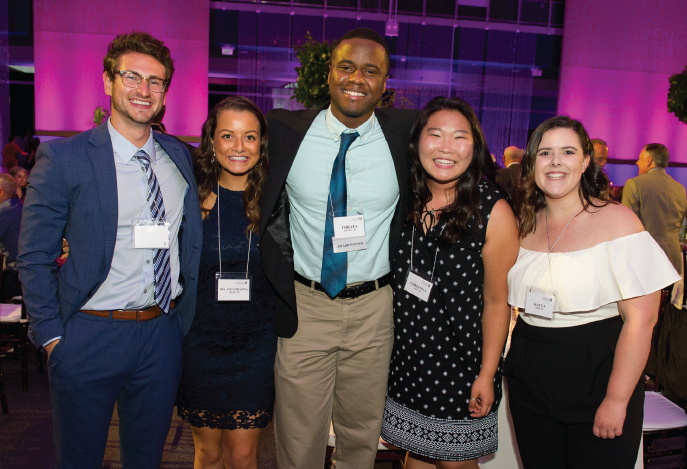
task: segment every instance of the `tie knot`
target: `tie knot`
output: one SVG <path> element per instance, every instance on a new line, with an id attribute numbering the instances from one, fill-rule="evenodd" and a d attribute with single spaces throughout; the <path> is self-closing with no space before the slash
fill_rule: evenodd
<path id="1" fill-rule="evenodd" d="M 151 159 L 149 155 L 143 150 L 138 150 L 135 155 L 136 158 L 146 165 L 150 165 L 151 163 Z"/>
<path id="2" fill-rule="evenodd" d="M 348 149 L 355 140 L 359 135 L 359 134 L 356 130 L 355 132 L 347 133 L 342 133 L 341 136 L 341 147 L 345 153 Z"/>

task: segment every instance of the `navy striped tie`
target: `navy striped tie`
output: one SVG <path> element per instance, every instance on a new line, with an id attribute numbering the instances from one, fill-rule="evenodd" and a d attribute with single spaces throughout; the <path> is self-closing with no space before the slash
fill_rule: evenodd
<path id="1" fill-rule="evenodd" d="M 154 249 L 155 298 L 157 305 L 166 313 L 168 313 L 171 301 L 171 269 L 169 249 Z M 151 216 L 153 220 L 165 220 L 166 216 L 162 193 L 156 176 L 153 170 L 150 157 L 144 150 L 138 150 L 135 156 L 143 166 L 147 174 L 148 184 L 148 200 L 150 203 Z"/>

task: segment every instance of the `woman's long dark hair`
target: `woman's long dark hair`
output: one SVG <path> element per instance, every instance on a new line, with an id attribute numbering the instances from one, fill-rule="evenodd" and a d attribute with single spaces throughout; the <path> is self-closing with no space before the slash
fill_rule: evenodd
<path id="1" fill-rule="evenodd" d="M 219 114 L 228 110 L 239 112 L 249 112 L 257 118 L 260 124 L 260 150 L 259 161 L 252 169 L 248 175 L 246 188 L 243 195 L 245 213 L 249 221 L 247 232 L 252 231 L 257 233 L 259 229 L 260 199 L 262 186 L 269 172 L 269 164 L 267 152 L 269 135 L 266 120 L 259 108 L 250 100 L 241 96 L 233 96 L 224 99 L 211 110 L 202 128 L 201 144 L 194 154 L 194 172 L 198 188 L 201 207 L 216 187 L 223 169 L 214 156 L 213 147 L 213 141 Z M 210 211 L 203 209 L 204 215 Z"/>
<path id="2" fill-rule="evenodd" d="M 538 212 L 546 206 L 544 194 L 535 183 L 535 164 L 538 150 L 544 135 L 547 131 L 560 128 L 569 129 L 576 133 L 584 156 L 590 155 L 590 160 L 586 170 L 582 173 L 579 189 L 579 196 L 585 211 L 591 206 L 599 208 L 608 204 L 611 200 L 609 188 L 610 184 L 606 175 L 595 161 L 594 148 L 582 123 L 567 116 L 562 115 L 551 118 L 539 125 L 532 135 L 522 160 L 522 178 L 519 185 L 515 188 L 512 195 L 516 214 L 519 219 L 519 237 L 523 238 L 536 230 L 536 217 Z M 600 200 L 600 204 L 596 203 L 593 199 Z"/>
<path id="3" fill-rule="evenodd" d="M 433 198 L 427 183 L 427 174 L 421 164 L 419 157 L 419 144 L 422 133 L 432 115 L 440 111 L 458 112 L 468 120 L 474 144 L 472 159 L 466 171 L 460 175 L 455 184 L 453 200 L 450 204 L 442 208 L 440 216 L 445 228 L 438 241 L 443 246 L 452 244 L 463 238 L 476 232 L 482 221 L 480 209 L 480 197 L 479 184 L 486 179 L 495 183 L 496 172 L 479 122 L 471 106 L 466 102 L 458 98 L 436 97 L 429 102 L 418 116 L 411 131 L 409 150 L 409 185 L 410 193 L 409 200 L 408 223 L 421 230 L 424 209 Z"/>

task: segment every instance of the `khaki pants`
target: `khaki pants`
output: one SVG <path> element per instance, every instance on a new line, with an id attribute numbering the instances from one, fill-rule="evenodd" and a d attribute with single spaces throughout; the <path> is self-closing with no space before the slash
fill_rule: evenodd
<path id="1" fill-rule="evenodd" d="M 279 469 L 323 469 L 330 421 L 337 436 L 337 447 L 333 457 L 336 469 L 364 469 L 373 467 L 381 429 L 390 359 L 393 345 L 393 321 L 392 288 L 387 286 L 356 299 L 329 299 L 328 295 L 295 282 L 298 312 L 298 329 L 294 337 L 287 339 L 279 338 L 275 367 L 276 398 L 274 419 L 277 444 L 278 464 Z"/>

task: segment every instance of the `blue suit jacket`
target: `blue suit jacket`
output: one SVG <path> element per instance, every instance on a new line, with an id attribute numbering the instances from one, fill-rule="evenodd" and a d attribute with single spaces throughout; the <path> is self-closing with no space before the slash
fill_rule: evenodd
<path id="1" fill-rule="evenodd" d="M 36 164 L 31 174 L 24 206 L 19 244 L 18 268 L 31 328 L 31 339 L 38 348 L 49 340 L 64 334 L 64 325 L 95 293 L 106 279 L 111 266 L 115 244 L 118 219 L 117 183 L 113 149 L 107 126 L 102 126 L 65 139 L 51 141 L 41 144 L 36 155 Z M 184 335 L 189 331 L 195 312 L 198 273 L 202 240 L 202 218 L 190 155 L 187 149 L 176 140 L 163 134 L 154 133 L 154 138 L 168 154 L 188 183 L 189 189 L 184 200 L 184 216 L 179 233 L 180 271 L 180 282 L 183 286 L 183 294 L 177 300 L 177 310 L 183 321 Z M 66 262 L 59 270 L 55 259 L 60 255 L 63 236 L 70 242 L 70 254 Z"/>

